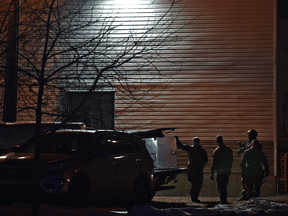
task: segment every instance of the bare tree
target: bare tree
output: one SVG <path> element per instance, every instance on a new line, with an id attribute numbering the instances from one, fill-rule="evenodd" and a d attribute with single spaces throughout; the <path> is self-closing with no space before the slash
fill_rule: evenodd
<path id="1" fill-rule="evenodd" d="M 17 53 L 19 57 L 17 70 L 18 74 L 17 81 L 18 92 L 17 109 L 19 113 L 24 112 L 36 121 L 36 139 L 40 137 L 42 120 L 61 120 L 63 125 L 72 118 L 94 91 L 104 88 L 116 88 L 123 100 L 129 99 L 134 103 L 138 103 L 154 88 L 159 85 L 163 77 L 161 69 L 156 65 L 160 60 L 174 66 L 171 60 L 162 58 L 161 47 L 167 44 L 176 43 L 179 39 L 176 34 L 185 26 L 185 21 L 178 25 L 177 29 L 171 28 L 176 21 L 181 8 L 174 7 L 176 3 L 172 0 L 171 4 L 158 16 L 152 17 L 145 21 L 145 28 L 138 29 L 134 26 L 128 26 L 123 23 L 117 13 L 100 14 L 96 11 L 102 9 L 106 1 L 94 1 L 86 0 L 82 1 L 60 0 L 22 0 L 20 7 L 21 11 L 20 16 L 18 42 Z M 35 201 L 33 207 L 32 215 L 38 215 L 39 209 L 38 196 L 40 148 L 38 143 L 35 152 Z M 77 104 L 68 113 L 65 99 L 68 91 L 74 91 L 83 92 Z M 1 45 L 0 56 L 8 42 L 6 29 L 7 23 L 5 11 L 2 11 L 0 39 Z M 5 8 L 10 12 L 9 1 Z M 149 75 L 142 71 L 151 71 Z M 169 76 L 164 79 L 169 82 Z M 152 2 L 149 8 L 156 2 Z M 2 65 L 2 70 L 6 67 Z"/>

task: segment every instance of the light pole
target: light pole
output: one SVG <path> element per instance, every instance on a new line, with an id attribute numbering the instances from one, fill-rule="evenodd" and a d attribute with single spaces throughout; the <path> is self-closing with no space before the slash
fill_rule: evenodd
<path id="1" fill-rule="evenodd" d="M 17 81 L 18 59 L 18 50 L 19 28 L 20 4 L 20 0 L 11 0 L 11 5 L 10 10 L 8 16 L 9 23 L 9 27 L 7 35 L 6 61 L 5 66 L 5 84 L 4 95 L 3 116 L 3 122 L 16 122 L 17 100 Z"/>

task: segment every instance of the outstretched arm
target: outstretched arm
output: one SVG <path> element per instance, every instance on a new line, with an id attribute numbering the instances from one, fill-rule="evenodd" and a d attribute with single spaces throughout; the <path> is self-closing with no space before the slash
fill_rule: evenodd
<path id="1" fill-rule="evenodd" d="M 177 147 L 183 150 L 187 151 L 189 148 L 189 146 L 187 145 L 183 145 L 181 141 L 179 140 L 178 136 L 175 136 L 176 140 Z"/>

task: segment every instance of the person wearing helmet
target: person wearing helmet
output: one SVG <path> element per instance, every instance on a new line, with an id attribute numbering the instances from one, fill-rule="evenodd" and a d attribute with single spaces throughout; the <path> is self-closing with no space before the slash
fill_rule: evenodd
<path id="1" fill-rule="evenodd" d="M 241 148 L 240 149 L 237 153 L 241 158 L 242 156 L 242 154 L 247 150 L 251 148 L 251 145 L 253 140 L 257 140 L 258 133 L 255 129 L 251 129 L 247 131 L 248 138 L 248 142 L 245 144 L 242 143 L 238 141 L 237 143 L 239 144 Z M 248 200 L 248 199 L 246 195 L 247 182 L 245 170 L 242 170 L 241 174 L 242 192 L 241 190 L 242 195 L 240 199 L 238 200 Z M 260 143 L 259 147 L 262 151 L 262 144 L 259 142 Z"/>
<path id="2" fill-rule="evenodd" d="M 177 136 L 175 136 L 178 148 L 183 149 L 181 150 L 187 151 L 189 159 L 187 177 L 188 175 L 188 180 L 191 184 L 190 195 L 191 195 L 191 199 L 193 202 L 200 203 L 200 201 L 198 198 L 203 182 L 203 175 L 204 177 L 203 170 L 204 166 L 208 161 L 208 156 L 206 151 L 200 144 L 200 140 L 198 137 L 194 137 L 193 140 L 193 145 L 185 145 L 179 140 Z"/>
<path id="3" fill-rule="evenodd" d="M 223 137 L 217 134 L 216 138 L 217 146 L 212 155 L 211 173 L 210 177 L 213 181 L 214 179 L 214 173 L 216 170 L 216 177 L 217 189 L 219 193 L 220 197 L 220 200 L 221 204 L 227 204 L 227 185 L 229 181 L 229 177 L 231 173 L 231 170 L 233 162 L 233 152 L 231 148 L 227 146 L 223 143 Z"/>
<path id="4" fill-rule="evenodd" d="M 251 144 L 254 139 L 257 139 L 258 134 L 256 130 L 252 129 L 247 131 L 248 139 L 248 143 L 247 141 L 246 145 L 238 141 L 237 143 L 239 144 L 241 148 L 240 149 L 237 153 L 240 157 L 241 154 L 243 154 L 243 152 L 251 147 Z M 261 147 L 262 149 L 262 144 Z"/>
<path id="5" fill-rule="evenodd" d="M 260 188 L 262 184 L 263 177 L 264 177 L 266 173 L 266 177 L 269 176 L 269 166 L 267 161 L 267 157 L 265 155 L 262 151 L 262 146 L 260 142 L 256 139 L 254 139 L 251 144 L 251 148 L 247 149 L 243 154 L 243 156 L 240 163 L 241 169 L 245 173 L 246 177 L 246 189 L 245 191 L 247 199 L 249 199 L 252 197 L 259 197 L 260 195 Z M 263 171 L 262 167 L 263 165 L 264 169 Z"/>

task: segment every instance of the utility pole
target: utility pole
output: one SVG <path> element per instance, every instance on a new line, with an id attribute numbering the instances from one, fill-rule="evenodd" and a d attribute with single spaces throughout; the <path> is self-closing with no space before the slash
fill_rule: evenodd
<path id="1" fill-rule="evenodd" d="M 11 0 L 10 12 L 8 15 L 9 25 L 9 29 L 7 37 L 7 47 L 6 51 L 5 80 L 4 98 L 3 113 L 3 122 L 16 122 L 17 100 L 17 81 L 18 59 L 18 50 L 19 28 L 20 4 L 20 0 Z"/>

